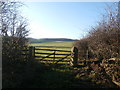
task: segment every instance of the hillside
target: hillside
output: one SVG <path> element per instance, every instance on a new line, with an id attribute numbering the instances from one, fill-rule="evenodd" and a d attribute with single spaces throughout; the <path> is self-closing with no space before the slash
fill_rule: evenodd
<path id="1" fill-rule="evenodd" d="M 46 42 L 59 41 L 76 41 L 76 39 L 72 39 L 64 38 L 46 38 L 38 39 L 32 38 L 28 38 L 29 43 L 41 43 Z"/>

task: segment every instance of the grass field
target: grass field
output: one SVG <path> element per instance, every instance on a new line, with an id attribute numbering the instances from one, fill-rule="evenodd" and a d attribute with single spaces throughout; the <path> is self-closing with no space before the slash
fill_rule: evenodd
<path id="1" fill-rule="evenodd" d="M 65 50 L 70 51 L 74 43 L 73 41 L 54 41 L 52 42 L 38 43 L 32 43 L 28 45 L 31 46 L 53 46 L 51 47 L 36 47 L 36 49 L 46 49 L 59 50 Z M 39 50 L 35 50 L 35 52 L 46 53 L 52 53 L 55 51 L 49 51 Z M 46 54 L 35 54 L 35 56 L 42 56 L 38 58 L 35 59 L 42 59 L 40 58 L 45 57 L 48 55 Z M 45 58 L 46 61 L 44 61 L 41 62 L 46 62 L 47 61 L 48 62 L 50 63 L 49 60 L 54 60 L 54 61 L 57 60 L 59 60 L 59 58 L 55 58 L 55 60 L 54 59 L 52 58 Z M 54 53 L 59 54 L 70 54 L 70 52 L 61 52 L 57 51 Z M 61 58 L 66 56 L 64 55 L 55 55 L 55 57 L 61 57 Z M 67 58 L 63 60 L 70 60 L 70 56 Z M 54 55 L 49 56 L 52 57 L 54 57 Z M 68 47 L 69 48 L 64 48 L 64 47 Z M 58 63 L 62 63 L 64 62 L 60 62 Z M 65 63 L 67 63 L 66 61 Z"/>
<path id="2" fill-rule="evenodd" d="M 52 41 L 54 42 L 50 42 L 40 43 L 34 43 L 28 44 L 31 46 L 61 46 L 68 47 L 72 47 L 74 42 L 72 41 Z"/>

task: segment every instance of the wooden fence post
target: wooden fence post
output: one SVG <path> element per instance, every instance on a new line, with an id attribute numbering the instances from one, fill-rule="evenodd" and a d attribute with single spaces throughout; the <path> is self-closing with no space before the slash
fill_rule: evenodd
<path id="1" fill-rule="evenodd" d="M 71 51 L 72 63 L 73 67 L 74 66 L 78 65 L 78 49 L 76 47 L 72 47 Z"/>
<path id="2" fill-rule="evenodd" d="M 29 60 L 32 61 L 35 57 L 35 47 L 31 46 L 29 48 Z"/>

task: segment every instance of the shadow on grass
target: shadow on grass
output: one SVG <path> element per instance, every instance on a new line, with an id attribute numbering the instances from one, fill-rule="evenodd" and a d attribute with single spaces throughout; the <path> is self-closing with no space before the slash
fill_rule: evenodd
<path id="1" fill-rule="evenodd" d="M 75 67 L 71 67 L 66 65 L 58 65 L 54 66 L 52 63 L 51 65 L 43 64 L 36 62 L 30 62 L 32 63 L 21 65 L 22 66 L 18 65 L 20 66 L 17 65 L 13 66 L 11 70 L 6 70 L 10 67 L 3 69 L 3 87 L 4 88 L 90 88 L 101 87 L 87 80 L 86 81 L 78 79 L 75 78 L 74 72 L 73 68 Z M 6 66 L 2 67 L 4 68 Z"/>

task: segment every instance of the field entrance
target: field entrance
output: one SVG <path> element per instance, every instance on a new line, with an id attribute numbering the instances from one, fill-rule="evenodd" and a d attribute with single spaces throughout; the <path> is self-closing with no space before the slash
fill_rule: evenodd
<path id="1" fill-rule="evenodd" d="M 66 47 L 52 46 L 34 46 L 34 50 L 35 56 L 34 56 L 36 60 L 38 60 L 43 63 L 52 63 L 59 64 L 57 63 L 62 64 L 69 64 L 70 63 L 71 55 L 71 50 L 70 52 L 71 48 L 72 47 Z"/>
<path id="2" fill-rule="evenodd" d="M 64 64 L 69 64 L 71 59 L 71 49 L 72 47 L 74 42 L 72 41 L 61 41 L 57 42 L 59 41 L 55 41 L 51 42 L 37 43 L 33 43 L 29 44 L 30 48 L 31 46 L 34 47 L 33 54 L 34 58 L 38 61 L 42 63 L 49 63 Z"/>

